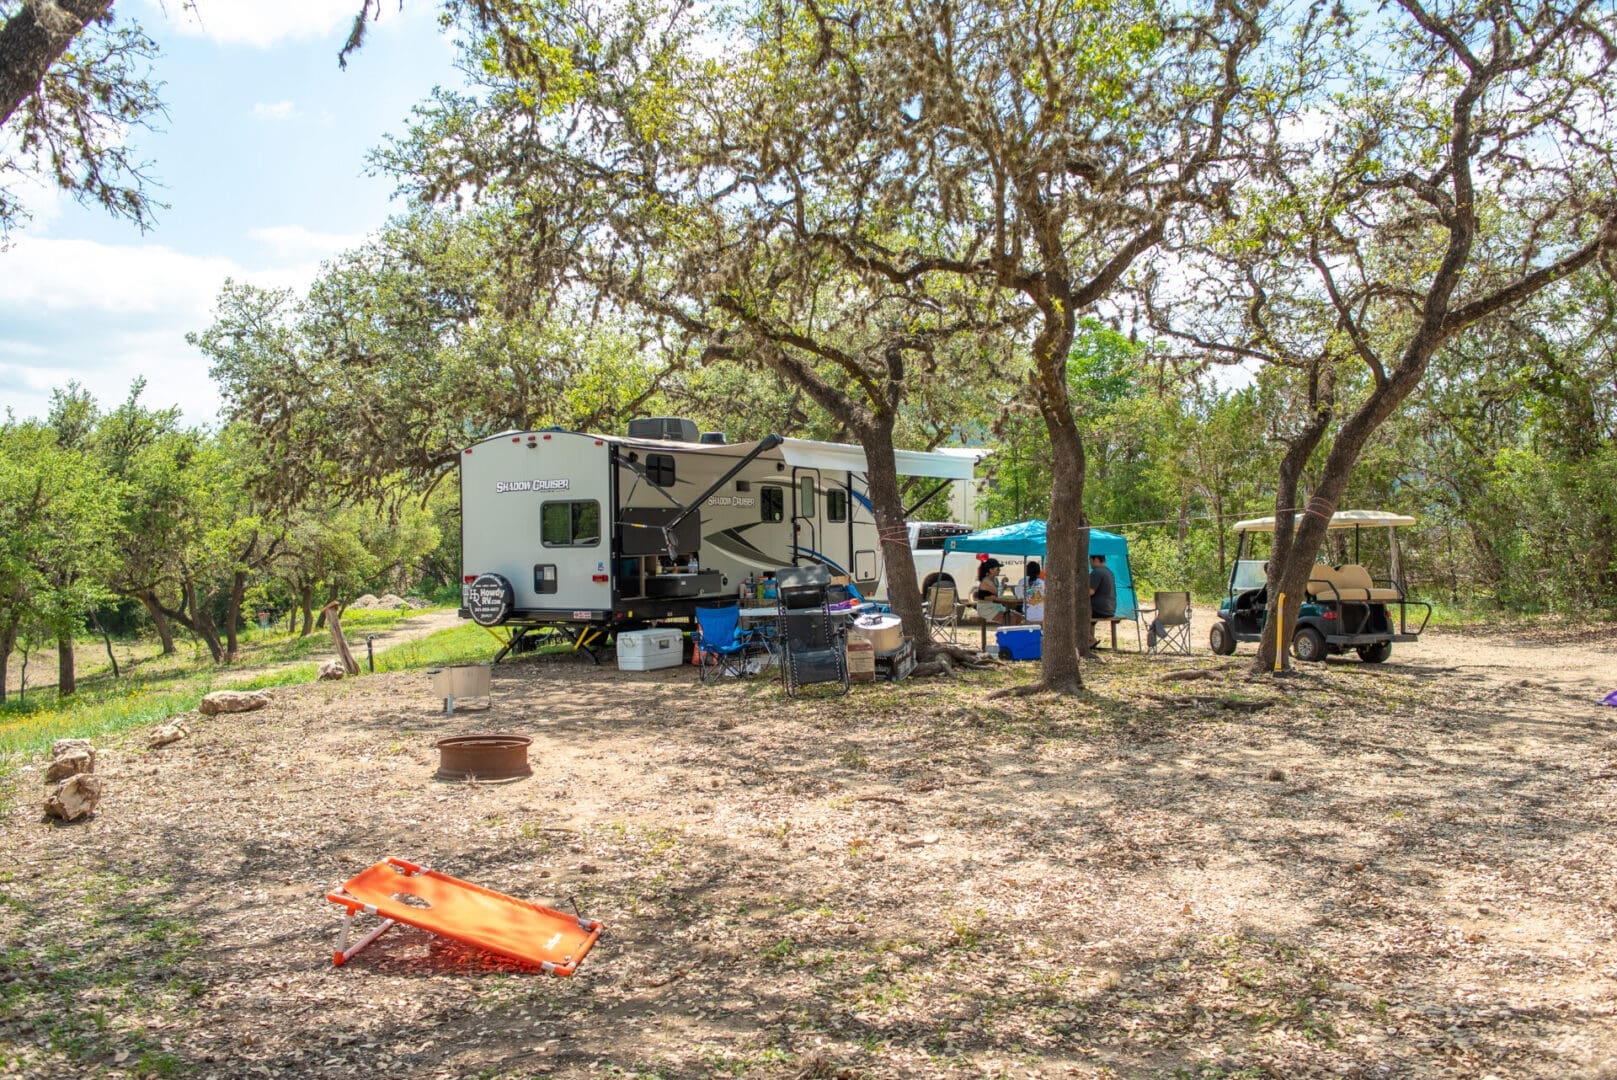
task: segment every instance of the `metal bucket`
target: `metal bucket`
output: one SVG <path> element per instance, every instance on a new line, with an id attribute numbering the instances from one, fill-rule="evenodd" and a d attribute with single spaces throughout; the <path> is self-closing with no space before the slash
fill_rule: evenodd
<path id="1" fill-rule="evenodd" d="M 445 699 L 445 714 L 453 714 L 456 704 L 481 699 L 480 708 L 491 707 L 491 666 L 486 664 L 463 664 L 431 670 L 434 696 Z"/>
<path id="2" fill-rule="evenodd" d="M 531 775 L 528 754 L 531 738 L 508 734 L 450 736 L 437 741 L 435 745 L 440 755 L 440 764 L 435 779 L 457 781 L 471 780 L 486 781 L 511 780 Z"/>

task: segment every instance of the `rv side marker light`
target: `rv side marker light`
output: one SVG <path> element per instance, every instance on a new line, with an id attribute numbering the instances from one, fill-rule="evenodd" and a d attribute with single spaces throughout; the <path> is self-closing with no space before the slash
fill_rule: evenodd
<path id="1" fill-rule="evenodd" d="M 464 450 L 465 454 L 469 455 L 473 452 L 471 448 L 468 448 Z"/>
<path id="2" fill-rule="evenodd" d="M 549 440 L 551 437 L 551 435 L 547 433 L 541 437 L 545 440 Z"/>
<path id="3" fill-rule="evenodd" d="M 606 583 L 609 579 L 608 575 L 604 574 L 594 574 L 592 577 L 592 582 L 599 583 Z"/>
<path id="4" fill-rule="evenodd" d="M 467 584 L 473 583 L 476 579 L 476 575 L 463 575 L 463 582 Z"/>

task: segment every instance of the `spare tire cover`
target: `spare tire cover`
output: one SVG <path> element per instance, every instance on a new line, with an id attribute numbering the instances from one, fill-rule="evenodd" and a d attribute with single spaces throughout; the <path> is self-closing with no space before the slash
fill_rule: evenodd
<path id="1" fill-rule="evenodd" d="M 514 605 L 514 591 L 511 582 L 503 576 L 495 573 L 480 574 L 466 589 L 466 606 L 473 621 L 482 626 L 491 627 L 504 622 L 510 615 Z"/>

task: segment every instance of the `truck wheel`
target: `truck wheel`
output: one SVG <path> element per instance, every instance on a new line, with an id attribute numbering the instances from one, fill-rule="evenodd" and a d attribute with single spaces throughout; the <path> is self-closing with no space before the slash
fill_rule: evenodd
<path id="1" fill-rule="evenodd" d="M 1294 635 L 1292 644 L 1295 657 L 1300 661 L 1309 662 L 1323 661 L 1326 656 L 1326 643 L 1324 637 L 1316 628 L 1304 626 L 1298 629 Z"/>
<path id="2" fill-rule="evenodd" d="M 1209 637 L 1210 650 L 1216 655 L 1225 656 L 1232 655 L 1236 650 L 1236 640 L 1224 621 L 1218 621 L 1211 626 Z"/>
<path id="3" fill-rule="evenodd" d="M 1360 660 L 1366 663 L 1378 664 L 1387 660 L 1390 656 L 1392 649 L 1392 641 L 1383 641 L 1371 644 L 1359 646 L 1357 650 Z"/>

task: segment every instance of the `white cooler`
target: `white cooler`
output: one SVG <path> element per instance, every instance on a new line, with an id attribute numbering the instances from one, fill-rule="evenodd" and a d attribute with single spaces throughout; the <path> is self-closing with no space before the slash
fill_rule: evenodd
<path id="1" fill-rule="evenodd" d="M 645 671 L 679 666 L 683 661 L 682 632 L 676 628 L 651 628 L 620 633 L 616 637 L 617 662 L 620 670 Z"/>

